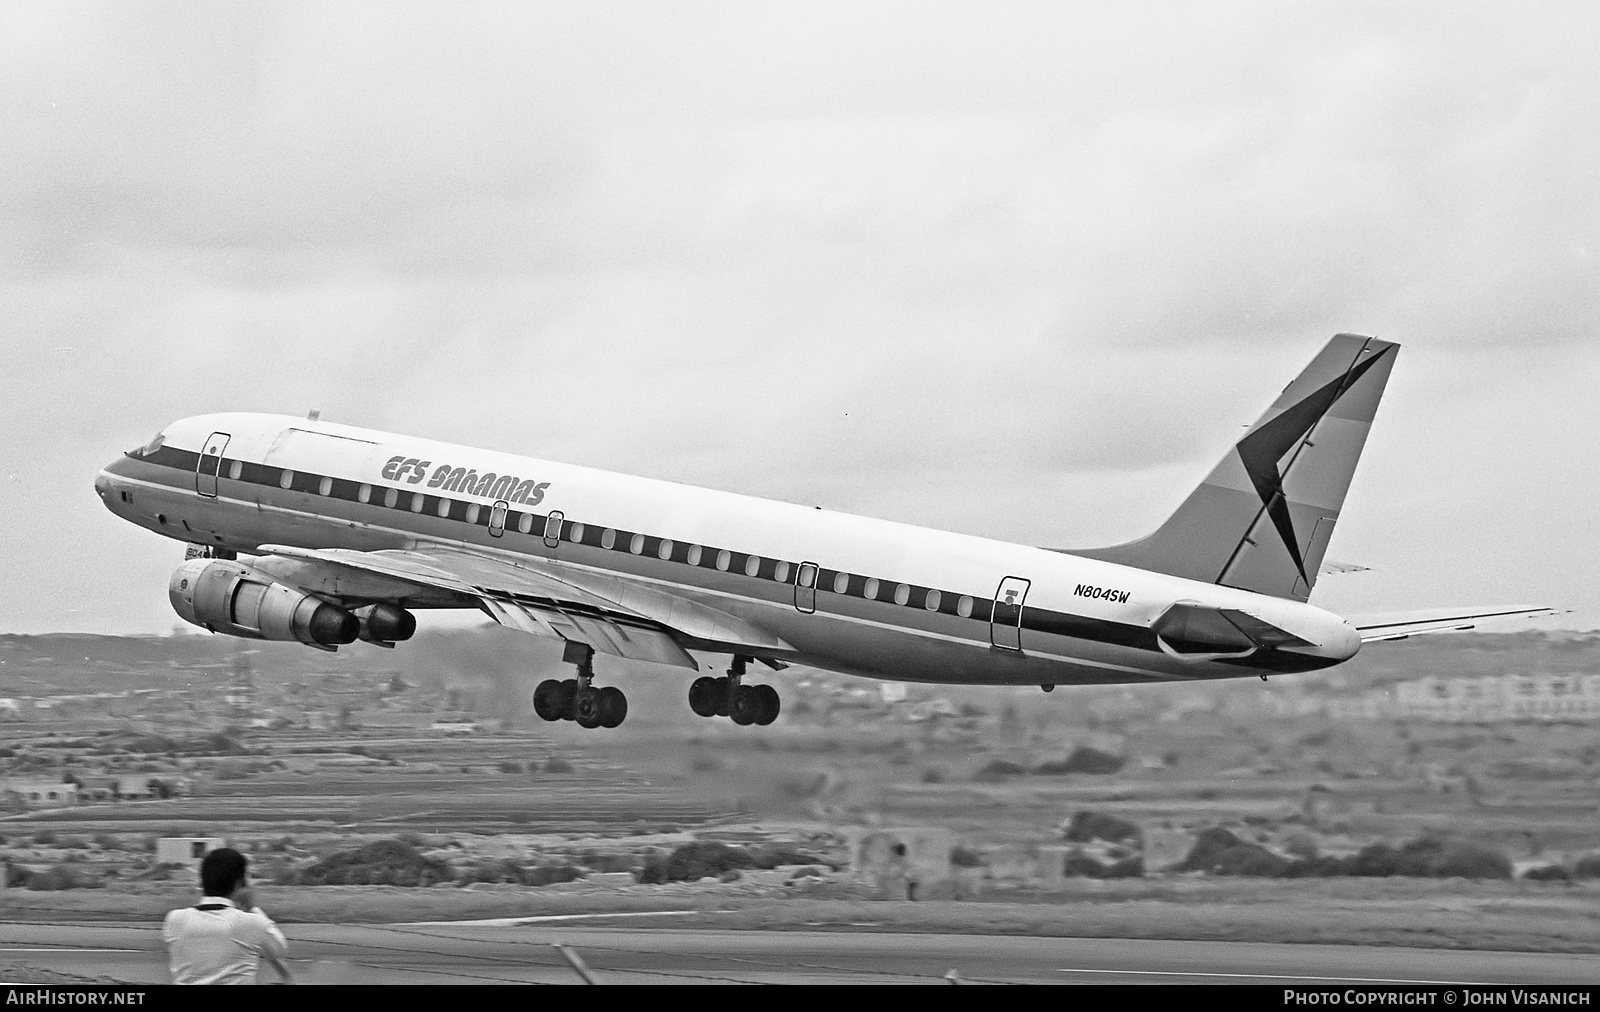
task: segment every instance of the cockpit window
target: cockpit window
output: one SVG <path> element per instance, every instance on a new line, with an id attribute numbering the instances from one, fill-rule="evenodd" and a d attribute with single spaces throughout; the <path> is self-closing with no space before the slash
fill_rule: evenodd
<path id="1" fill-rule="evenodd" d="M 148 457 L 156 453 L 164 443 L 164 433 L 159 433 L 146 444 L 128 451 L 126 455 L 131 457 L 140 458 Z"/>

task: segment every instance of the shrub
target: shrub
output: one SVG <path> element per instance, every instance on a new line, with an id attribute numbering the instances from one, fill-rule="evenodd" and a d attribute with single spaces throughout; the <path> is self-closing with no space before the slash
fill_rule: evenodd
<path id="1" fill-rule="evenodd" d="M 1521 877 L 1526 880 L 1541 881 L 1570 881 L 1573 875 L 1564 867 L 1559 864 L 1528 868 Z"/>
<path id="2" fill-rule="evenodd" d="M 574 768 L 569 761 L 559 758 L 552 757 L 545 762 L 543 770 L 547 773 L 553 773 L 560 774 L 573 772 Z"/>
<path id="3" fill-rule="evenodd" d="M 43 846 L 51 846 L 55 844 L 57 839 L 57 834 L 52 830 L 46 829 L 35 834 L 33 840 L 36 845 Z"/>
<path id="4" fill-rule="evenodd" d="M 1068 842 L 1086 842 L 1096 840 L 1115 842 L 1129 841 L 1136 843 L 1142 840 L 1142 831 L 1136 823 L 1113 815 L 1081 809 L 1072 816 L 1064 837 Z"/>
<path id="5" fill-rule="evenodd" d="M 746 849 L 715 842 L 702 842 L 696 841 L 682 845 L 664 858 L 655 855 L 648 859 L 638 874 L 638 881 L 647 884 L 657 884 L 676 881 L 695 881 L 707 877 L 718 877 L 730 870 L 755 866 L 753 856 Z"/>
<path id="6" fill-rule="evenodd" d="M 979 853 L 963 845 L 958 845 L 952 849 L 950 860 L 953 866 L 963 868 L 980 867 L 984 865 L 984 861 Z"/>
<path id="7" fill-rule="evenodd" d="M 1509 879 L 1513 876 L 1511 862 L 1505 855 L 1493 849 L 1467 841 L 1424 838 L 1406 843 L 1401 849 L 1397 874 L 1420 877 L 1457 877 L 1475 879 Z"/>
<path id="8" fill-rule="evenodd" d="M 498 767 L 500 772 L 510 774 L 519 774 L 524 772 L 524 766 L 519 762 L 509 760 L 505 760 L 500 763 Z"/>
<path id="9" fill-rule="evenodd" d="M 106 832 L 99 832 L 93 838 L 93 842 L 103 850 L 113 850 L 120 849 L 122 845 L 120 838 Z"/>
<path id="10" fill-rule="evenodd" d="M 389 884 L 407 886 L 427 886 L 452 879 L 449 867 L 441 861 L 425 858 L 411 845 L 396 838 L 367 844 L 354 850 L 337 853 L 290 876 L 296 884 L 313 885 L 338 884 Z"/>
<path id="11" fill-rule="evenodd" d="M 541 865 L 523 869 L 522 880 L 524 884 L 534 886 L 543 886 L 571 881 L 584 877 L 583 869 L 570 865 Z"/>
<path id="12" fill-rule="evenodd" d="M 1585 879 L 1600 878 L 1600 852 L 1586 854 L 1577 860 L 1573 869 L 1574 878 Z"/>
<path id="13" fill-rule="evenodd" d="M 1175 870 L 1182 871 L 1204 871 L 1226 875 L 1256 875 L 1275 876 L 1285 873 L 1291 862 L 1256 844 L 1241 840 L 1228 830 L 1214 827 L 1200 833 L 1191 851 Z"/>
<path id="14" fill-rule="evenodd" d="M 974 779 L 987 782 L 994 782 L 1010 776 L 1017 776 L 1023 774 L 1026 770 L 1019 764 L 1010 760 L 994 759 L 982 766 L 974 775 Z"/>
<path id="15" fill-rule="evenodd" d="M 26 880 L 25 888 L 35 891 L 56 891 L 83 888 L 101 888 L 103 883 L 74 868 L 63 864 L 39 873 L 34 873 Z"/>

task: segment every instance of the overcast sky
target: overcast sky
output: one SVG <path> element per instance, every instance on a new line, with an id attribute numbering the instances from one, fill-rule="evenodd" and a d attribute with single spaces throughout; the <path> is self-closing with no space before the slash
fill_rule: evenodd
<path id="1" fill-rule="evenodd" d="M 1593 4 L 954 3 L 73 4 L 0 2 L 0 631 L 163 632 L 175 626 L 164 585 L 183 548 L 111 517 L 90 489 L 97 468 L 178 417 L 215 410 L 321 411 L 331 419 L 1048 546 L 1111 544 L 1153 529 L 1333 332 L 1373 333 L 1404 345 L 1328 556 L 1374 570 L 1324 580 L 1314 600 L 1352 612 L 1523 601 L 1574 609 L 1558 626 L 1600 627 L 1600 270 L 1600 8 Z"/>

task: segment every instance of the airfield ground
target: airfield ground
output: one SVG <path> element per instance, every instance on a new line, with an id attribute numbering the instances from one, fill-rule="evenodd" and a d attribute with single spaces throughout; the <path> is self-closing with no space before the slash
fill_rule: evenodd
<path id="1" fill-rule="evenodd" d="M 504 659 L 469 655 L 453 673 L 358 667 L 308 674 L 299 655 L 254 656 L 241 701 L 238 659 L 171 658 L 140 640 L 140 668 L 119 669 L 115 642 L 75 663 L 80 646 L 5 638 L 7 690 L 60 703 L 1 726 L 0 779 L 155 777 L 171 787 L 175 797 L 14 809 L 0 821 L 0 854 L 16 882 L 0 895 L 0 923 L 146 923 L 193 897 L 190 873 L 159 865 L 152 850 L 158 836 L 220 836 L 251 854 L 259 880 L 284 883 L 333 854 L 396 838 L 449 868 L 449 881 L 430 887 L 263 884 L 260 900 L 284 923 L 382 923 L 681 909 L 673 923 L 710 929 L 867 930 L 1385 945 L 1539 952 L 1600 952 L 1600 879 L 1577 874 L 1600 845 L 1600 753 L 1591 723 L 1554 721 L 1468 725 L 1335 716 L 1317 699 L 1352 699 L 1417 673 L 1597 667 L 1600 645 L 1486 636 L 1354 667 L 1335 680 L 1054 692 L 913 687 L 905 701 L 887 701 L 871 683 L 785 673 L 786 715 L 766 730 L 691 716 L 674 681 L 632 678 L 633 713 L 622 729 L 595 732 L 533 720 Z M 1348 855 L 1374 843 L 1448 838 L 1502 856 L 1509 878 L 1288 878 L 1161 872 L 1156 839 L 1180 858 L 1202 831 L 1219 827 L 1275 856 Z M 1137 824 L 1145 834 L 1145 875 L 1111 879 L 1041 874 L 1041 860 L 1060 860 L 1070 820 L 1085 811 Z M 946 884 L 907 901 L 902 880 L 861 865 L 861 839 L 879 831 L 948 839 L 965 856 Z M 644 864 L 692 841 L 793 850 L 808 860 L 692 882 L 638 884 Z M 28 877 L 60 871 L 80 889 L 28 889 Z M 1084 846 L 1108 861 L 1124 852 L 1103 839 Z M 535 868 L 563 870 L 542 887 L 524 883 Z M 461 656 L 463 650 L 432 645 L 422 657 Z M 0 973 L 27 978 L 27 964 L 12 961 Z"/>

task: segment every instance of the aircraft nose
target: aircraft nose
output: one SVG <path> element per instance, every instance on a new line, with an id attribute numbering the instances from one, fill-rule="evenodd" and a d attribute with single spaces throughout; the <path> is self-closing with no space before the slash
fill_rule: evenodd
<path id="1" fill-rule="evenodd" d="M 110 477 L 105 470 L 101 470 L 96 476 L 94 480 L 94 490 L 99 497 L 104 500 L 110 492 Z"/>

